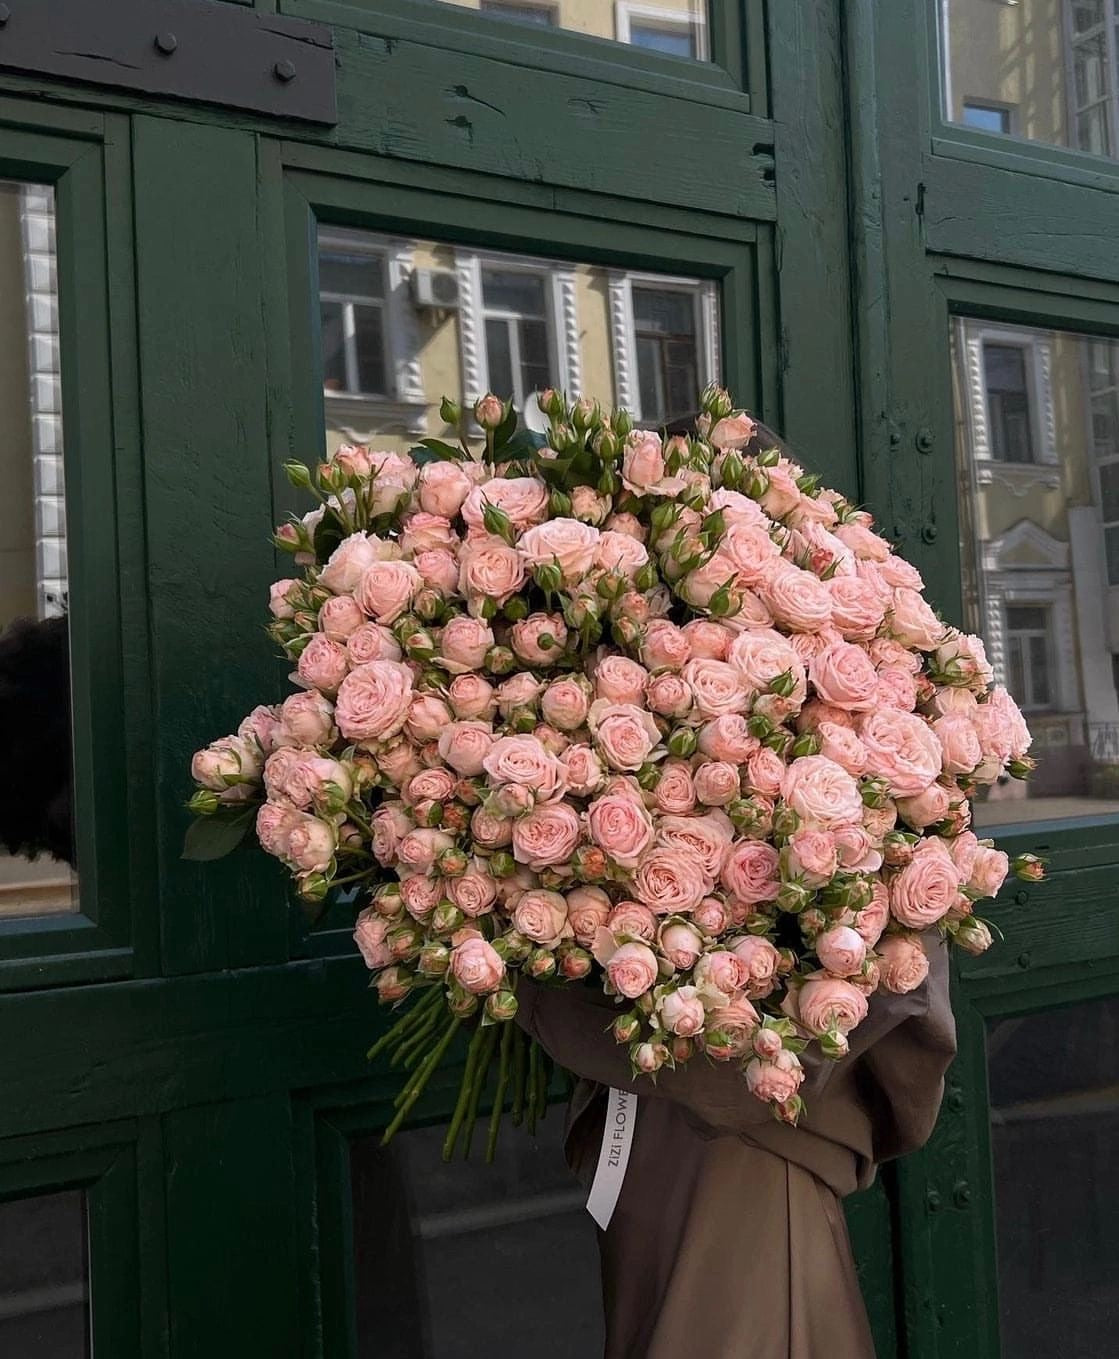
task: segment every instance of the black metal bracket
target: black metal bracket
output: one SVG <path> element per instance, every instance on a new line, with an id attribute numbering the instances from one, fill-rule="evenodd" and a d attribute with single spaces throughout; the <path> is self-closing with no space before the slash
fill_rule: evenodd
<path id="1" fill-rule="evenodd" d="M 0 69 L 109 86 L 146 94 L 205 102 L 271 116 L 328 124 L 337 123 L 332 29 L 324 25 L 256 12 L 241 5 L 208 0 L 6 0 L 0 3 Z"/>

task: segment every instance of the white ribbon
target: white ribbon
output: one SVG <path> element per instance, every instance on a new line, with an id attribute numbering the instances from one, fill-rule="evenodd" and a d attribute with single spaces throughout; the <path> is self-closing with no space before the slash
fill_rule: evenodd
<path id="1" fill-rule="evenodd" d="M 587 1203 L 587 1210 L 602 1230 L 606 1230 L 612 1217 L 626 1172 L 635 1128 L 637 1108 L 637 1095 L 611 1087 L 609 1094 L 605 1127 L 597 1166 Z"/>

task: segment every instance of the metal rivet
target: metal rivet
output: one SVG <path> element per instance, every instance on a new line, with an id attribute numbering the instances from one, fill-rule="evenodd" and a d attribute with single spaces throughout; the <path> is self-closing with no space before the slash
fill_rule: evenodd
<path id="1" fill-rule="evenodd" d="M 969 1185 L 964 1181 L 960 1181 L 954 1186 L 953 1193 L 953 1201 L 956 1207 L 961 1208 L 967 1208 L 970 1204 L 972 1195 Z"/>
<path id="2" fill-rule="evenodd" d="M 926 1196 L 926 1206 L 930 1212 L 938 1212 L 941 1206 L 941 1198 L 939 1194 L 936 1190 L 929 1190 Z"/>
<path id="3" fill-rule="evenodd" d="M 927 428 L 921 428 L 917 433 L 915 437 L 915 445 L 918 451 L 922 453 L 929 453 L 934 446 L 935 440 L 933 433 Z"/>
<path id="4" fill-rule="evenodd" d="M 11 17 L 11 12 L 10 7 L 6 4 L 0 4 L 0 26 L 6 25 Z"/>
<path id="5" fill-rule="evenodd" d="M 1022 888 L 1015 893 L 1014 900 L 1017 905 L 1025 905 L 1029 899 L 1029 895 L 1027 891 Z"/>
<path id="6" fill-rule="evenodd" d="M 948 1097 L 948 1103 L 951 1110 L 955 1112 L 960 1112 L 964 1108 L 965 1102 L 963 1092 L 957 1089 L 951 1092 Z"/>
<path id="7" fill-rule="evenodd" d="M 290 81 L 296 77 L 296 69 L 294 63 L 287 59 L 283 59 L 276 62 L 273 68 L 273 72 L 277 79 L 285 83 Z"/>
<path id="8" fill-rule="evenodd" d="M 927 543 L 931 543 L 935 541 L 938 535 L 938 530 L 935 524 L 930 523 L 925 525 L 922 530 L 922 539 Z"/>
<path id="9" fill-rule="evenodd" d="M 891 447 L 896 448 L 901 444 L 901 435 L 896 431 L 892 431 L 889 436 L 889 443 Z"/>
<path id="10" fill-rule="evenodd" d="M 1031 961 L 1031 952 L 1025 951 L 1018 956 L 1017 960 L 1017 964 L 1020 968 L 1025 969 L 1029 968 Z"/>
<path id="11" fill-rule="evenodd" d="M 155 46 L 159 52 L 168 56 L 172 54 L 176 51 L 178 44 L 177 38 L 173 33 L 165 31 L 157 34 L 155 38 Z"/>

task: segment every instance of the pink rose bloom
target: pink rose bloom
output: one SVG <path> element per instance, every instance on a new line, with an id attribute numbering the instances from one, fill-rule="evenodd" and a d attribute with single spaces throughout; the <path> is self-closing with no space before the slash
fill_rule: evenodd
<path id="1" fill-rule="evenodd" d="M 994 897 L 1001 889 L 1009 871 L 1009 859 L 1005 852 L 986 846 L 977 846 L 967 883 L 969 889 L 980 897 Z"/>
<path id="2" fill-rule="evenodd" d="M 614 572 L 632 578 L 649 561 L 649 554 L 642 542 L 628 534 L 609 530 L 601 534 L 595 549 L 593 565 L 603 570 Z"/>
<path id="3" fill-rule="evenodd" d="M 891 913 L 900 923 L 914 930 L 922 930 L 942 919 L 956 904 L 960 889 L 959 871 L 944 848 L 934 840 L 927 840 L 919 843 L 911 861 L 895 875 L 890 884 Z"/>
<path id="4" fill-rule="evenodd" d="M 635 941 L 621 944 L 605 965 L 607 977 L 614 990 L 629 1000 L 635 999 L 648 991 L 655 985 L 658 975 L 657 957 L 647 945 Z"/>
<path id="5" fill-rule="evenodd" d="M 773 569 L 758 587 L 759 593 L 777 621 L 788 628 L 800 632 L 815 632 L 831 623 L 831 598 L 828 586 L 812 573 L 790 564 Z"/>
<path id="6" fill-rule="evenodd" d="M 262 754 L 269 754 L 277 743 L 280 733 L 280 708 L 258 704 L 238 725 L 237 735 L 240 740 L 256 744 Z"/>
<path id="7" fill-rule="evenodd" d="M 334 551 L 319 576 L 319 583 L 334 594 L 342 595 L 353 594 L 367 568 L 383 558 L 390 545 L 373 535 L 357 533 L 343 540 Z"/>
<path id="8" fill-rule="evenodd" d="M 284 791 L 296 807 L 305 808 L 326 798 L 331 791 L 330 784 L 347 801 L 353 790 L 352 776 L 346 766 L 336 760 L 318 756 L 313 753 L 299 755 L 297 760 L 291 764 L 284 781 Z"/>
<path id="9" fill-rule="evenodd" d="M 918 570 L 909 562 L 892 553 L 878 564 L 878 569 L 884 581 L 891 586 L 909 589 L 918 592 L 924 590 L 924 582 Z"/>
<path id="10" fill-rule="evenodd" d="M 530 790 L 537 802 L 550 802 L 562 796 L 566 788 L 565 770 L 559 759 L 548 752 L 535 736 L 527 735 L 502 736 L 495 741 L 484 758 L 483 768 L 494 785 L 510 783 Z"/>
<path id="11" fill-rule="evenodd" d="M 411 702 L 406 723 L 407 734 L 415 741 L 421 743 L 436 741 L 452 721 L 452 713 L 447 704 L 441 699 L 429 694 L 414 695 Z"/>
<path id="12" fill-rule="evenodd" d="M 721 880 L 725 889 L 741 902 L 748 905 L 774 901 L 779 890 L 778 853 L 772 845 L 759 841 L 739 841 L 733 845 L 722 867 Z"/>
<path id="13" fill-rule="evenodd" d="M 698 738 L 698 750 L 710 759 L 740 764 L 759 748 L 759 741 L 750 734 L 745 717 L 739 714 L 730 714 L 715 719 L 701 727 Z"/>
<path id="14" fill-rule="evenodd" d="M 825 830 L 818 830 L 802 827 L 795 832 L 789 843 L 789 869 L 794 876 L 803 878 L 807 885 L 814 887 L 823 886 L 835 875 L 838 865 L 838 857 L 835 833 Z"/>
<path id="15" fill-rule="evenodd" d="M 417 480 L 418 499 L 421 509 L 430 514 L 437 515 L 450 520 L 456 517 L 472 488 L 472 482 L 460 465 L 453 462 L 437 462 L 425 465 L 420 471 Z"/>
<path id="16" fill-rule="evenodd" d="M 491 600 L 499 606 L 503 605 L 523 587 L 526 579 L 523 560 L 518 551 L 499 538 L 486 536 L 473 540 L 464 546 L 459 556 L 458 592 L 470 601 L 471 612 L 475 613 L 486 600 Z"/>
<path id="17" fill-rule="evenodd" d="M 834 833 L 840 868 L 850 872 L 869 873 L 878 871 L 882 865 L 882 853 L 864 826 L 843 827 Z"/>
<path id="18" fill-rule="evenodd" d="M 729 925 L 729 916 L 726 906 L 718 897 L 708 896 L 703 899 L 693 912 L 692 917 L 693 923 L 708 936 L 720 935 Z"/>
<path id="19" fill-rule="evenodd" d="M 978 707 L 976 696 L 970 690 L 958 687 L 936 687 L 933 697 L 925 703 L 925 709 L 931 717 L 954 715 L 963 715 L 973 720 Z"/>
<path id="20" fill-rule="evenodd" d="M 561 616 L 537 612 L 514 624 L 510 632 L 510 643 L 517 656 L 530 664 L 541 665 L 552 665 L 562 656 L 567 638 L 567 628 Z"/>
<path id="21" fill-rule="evenodd" d="M 648 677 L 648 673 L 641 665 L 627 657 L 616 654 L 608 654 L 598 660 L 592 676 L 596 698 L 612 702 L 641 705 Z"/>
<path id="22" fill-rule="evenodd" d="M 884 990 L 896 994 L 903 994 L 913 991 L 925 981 L 929 970 L 929 961 L 919 938 L 911 935 L 893 934 L 880 940 L 877 949 L 880 971 L 880 983 Z"/>
<path id="23" fill-rule="evenodd" d="M 266 852 L 281 859 L 289 859 L 289 843 L 291 833 L 299 823 L 300 815 L 293 808 L 269 801 L 262 804 L 257 813 L 255 825 L 258 840 Z"/>
<path id="24" fill-rule="evenodd" d="M 474 920 L 491 910 L 498 899 L 498 884 L 485 869 L 484 860 L 478 859 L 460 877 L 447 879 L 447 894 L 464 916 Z"/>
<path id="25" fill-rule="evenodd" d="M 815 951 L 822 967 L 834 975 L 842 977 L 851 977 L 861 970 L 866 957 L 866 943 L 855 929 L 840 925 L 827 930 L 817 937 Z"/>
<path id="26" fill-rule="evenodd" d="M 741 449 L 753 439 L 757 431 L 756 423 L 744 412 L 739 411 L 717 421 L 708 436 L 710 442 L 716 449 Z"/>
<path id="27" fill-rule="evenodd" d="M 479 847 L 492 850 L 504 847 L 512 843 L 513 824 L 512 819 L 495 815 L 483 807 L 477 807 L 471 815 L 471 832 L 476 843 Z"/>
<path id="28" fill-rule="evenodd" d="M 782 795 L 786 803 L 796 811 L 803 824 L 819 829 L 834 830 L 844 826 L 861 824 L 862 800 L 855 780 L 840 766 L 822 755 L 797 758 L 787 768 L 782 787 Z"/>
<path id="29" fill-rule="evenodd" d="M 382 775 L 398 788 L 403 787 L 411 777 L 423 767 L 417 748 L 409 739 L 401 738 L 378 750 L 377 755 L 377 765 Z"/>
<path id="30" fill-rule="evenodd" d="M 753 524 L 760 525 L 768 531 L 770 521 L 756 501 L 740 492 L 721 487 L 713 492 L 706 507 L 708 513 L 722 511 L 724 521 L 729 528 L 738 524 Z"/>
<path id="31" fill-rule="evenodd" d="M 288 592 L 302 583 L 290 578 L 273 583 L 270 588 L 269 609 L 273 617 L 278 620 L 287 620 L 293 618 L 295 613 L 295 608 L 288 600 Z"/>
<path id="32" fill-rule="evenodd" d="M 592 947 L 599 929 L 606 927 L 612 906 L 609 896 L 600 888 L 592 886 L 581 886 L 568 893 L 566 897 L 567 916 L 577 941 L 584 948 Z"/>
<path id="33" fill-rule="evenodd" d="M 589 708 L 589 702 L 584 684 L 572 676 L 554 681 L 541 696 L 541 713 L 549 724 L 563 731 L 574 731 L 585 722 Z"/>
<path id="34" fill-rule="evenodd" d="M 572 512 L 575 518 L 599 527 L 607 520 L 612 504 L 612 497 L 597 494 L 591 486 L 581 485 L 571 489 Z"/>
<path id="35" fill-rule="evenodd" d="M 459 537 L 452 527 L 448 517 L 434 514 L 422 510 L 408 516 L 403 522 L 399 541 L 401 549 L 409 558 L 418 553 L 436 550 L 454 551 L 458 547 Z"/>
<path id="36" fill-rule="evenodd" d="M 837 575 L 826 583 L 831 597 L 833 626 L 849 641 L 870 641 L 884 620 L 886 603 L 879 591 L 858 575 Z"/>
<path id="37" fill-rule="evenodd" d="M 196 754 L 192 763 L 192 775 L 204 787 L 212 783 L 215 791 L 225 787 L 224 777 L 227 773 L 230 777 L 239 776 L 241 753 L 252 759 L 252 752 L 238 743 L 231 748 L 231 738 L 225 738 L 222 742 L 215 743 L 205 751 Z M 267 797 L 274 802 L 291 803 L 288 785 L 308 751 L 283 746 L 276 749 L 264 762 L 263 779 Z M 211 760 L 220 762 L 211 765 Z"/>
<path id="38" fill-rule="evenodd" d="M 682 629 L 665 619 L 656 619 L 650 623 L 646 629 L 640 652 L 643 664 L 651 670 L 665 669 L 675 671 L 680 671 L 691 657 L 691 647 Z"/>
<path id="39" fill-rule="evenodd" d="M 607 530 L 623 534 L 641 542 L 645 542 L 646 534 L 645 528 L 633 514 L 626 512 L 609 515 L 606 524 Z"/>
<path id="40" fill-rule="evenodd" d="M 231 736 L 222 738 L 195 754 L 192 760 L 192 776 L 201 786 L 213 791 L 225 793 L 231 789 L 227 779 L 234 779 L 241 783 L 255 783 L 260 779 L 262 766 L 260 745 L 254 740 Z"/>
<path id="41" fill-rule="evenodd" d="M 690 647 L 693 658 L 725 661 L 731 643 L 735 634 L 724 625 L 711 619 L 697 618 L 684 625 L 682 631 Z"/>
<path id="42" fill-rule="evenodd" d="M 401 864 L 417 873 L 430 873 L 439 855 L 454 845 L 454 838 L 442 830 L 422 827 L 408 832 L 401 840 L 397 848 L 397 857 Z"/>
<path id="43" fill-rule="evenodd" d="M 566 584 L 577 582 L 589 572 L 594 562 L 600 538 L 599 529 L 575 519 L 562 517 L 549 520 L 526 531 L 516 545 L 530 571 L 539 566 L 557 565 Z"/>
<path id="44" fill-rule="evenodd" d="M 318 621 L 320 631 L 332 642 L 344 644 L 350 636 L 365 624 L 365 615 L 352 597 L 347 595 L 338 595 L 327 599 L 320 609 Z"/>
<path id="45" fill-rule="evenodd" d="M 281 706 L 279 726 L 274 737 L 274 744 L 312 746 L 333 744 L 337 735 L 334 723 L 334 706 L 317 691 L 308 691 L 289 696 Z"/>
<path id="46" fill-rule="evenodd" d="M 781 569 L 778 563 L 780 550 L 772 538 L 765 523 L 740 523 L 730 524 L 719 546 L 718 554 L 730 567 L 737 584 L 755 589 L 762 589 L 770 578 Z M 721 578 L 726 579 L 726 572 Z"/>
<path id="47" fill-rule="evenodd" d="M 413 829 L 413 821 L 401 804 L 384 804 L 369 818 L 372 835 L 371 848 L 375 858 L 384 866 L 390 866 L 395 863 L 400 839 Z"/>
<path id="48" fill-rule="evenodd" d="M 580 840 L 581 828 L 579 816 L 568 803 L 555 802 L 538 806 L 514 822 L 512 841 L 514 859 L 536 872 L 544 868 L 565 863 L 569 860 Z"/>
<path id="49" fill-rule="evenodd" d="M 776 985 L 780 956 L 775 946 L 762 936 L 748 935 L 740 938 L 731 945 L 731 951 L 737 960 L 744 975 L 742 984 L 746 994 L 751 1000 L 764 998 L 770 994 Z"/>
<path id="50" fill-rule="evenodd" d="M 820 754 L 836 763 L 854 777 L 859 777 L 865 772 L 867 761 L 867 754 L 860 740 L 850 729 L 826 721 L 817 726 L 817 734 L 820 740 Z"/>
<path id="51" fill-rule="evenodd" d="M 633 869 L 652 844 L 654 832 L 652 819 L 643 805 L 634 798 L 621 794 L 606 794 L 590 804 L 587 813 L 587 827 L 591 840 L 622 868 Z"/>
<path id="52" fill-rule="evenodd" d="M 449 620 L 439 635 L 440 662 L 452 675 L 482 669 L 487 654 L 494 645 L 494 635 L 488 623 L 462 614 Z"/>
<path id="53" fill-rule="evenodd" d="M 633 876 L 632 886 L 636 898 L 658 915 L 687 914 L 695 908 L 708 892 L 710 884 L 699 857 L 684 848 L 673 846 L 652 848 L 642 859 Z"/>
<path id="54" fill-rule="evenodd" d="M 981 705 L 977 712 L 981 712 L 985 708 L 997 714 L 1008 735 L 1008 754 L 1011 758 L 1020 759 L 1026 755 L 1032 743 L 1032 737 L 1024 718 L 1017 704 L 1004 687 L 996 685 L 990 692 L 987 705 Z"/>
<path id="55" fill-rule="evenodd" d="M 392 633 L 386 628 L 374 623 L 367 622 L 357 629 L 347 638 L 346 647 L 350 662 L 355 667 L 379 660 L 399 661 L 402 656 L 402 650 Z"/>
<path id="56" fill-rule="evenodd" d="M 787 766 L 781 756 L 767 747 L 761 747 L 750 754 L 746 761 L 746 782 L 751 791 L 773 798 L 780 797 L 785 778 Z"/>
<path id="57" fill-rule="evenodd" d="M 875 669 L 864 649 L 848 642 L 839 641 L 826 646 L 814 655 L 809 665 L 808 676 L 819 697 L 828 703 L 854 712 L 874 706 L 877 690 L 877 677 Z"/>
<path id="58" fill-rule="evenodd" d="M 332 824 L 311 815 L 302 815 L 288 833 L 288 848 L 287 857 L 296 868 L 303 872 L 325 872 L 332 862 L 336 847 L 336 832 Z"/>
<path id="59" fill-rule="evenodd" d="M 565 769 L 568 791 L 577 797 L 587 797 L 601 788 L 606 778 L 606 770 L 600 758 L 589 745 L 580 743 L 568 747 L 560 757 Z"/>
<path id="60" fill-rule="evenodd" d="M 699 931 L 690 923 L 673 919 L 661 926 L 658 933 L 658 945 L 663 955 L 672 966 L 679 970 L 686 970 L 694 965 L 703 951 L 703 938 Z"/>
<path id="61" fill-rule="evenodd" d="M 670 759 L 660 766 L 660 776 L 653 793 L 653 798 L 658 811 L 675 815 L 685 814 L 695 809 L 696 795 L 690 764 L 686 760 Z"/>
<path id="62" fill-rule="evenodd" d="M 502 716 L 507 719 L 519 708 L 533 706 L 544 690 L 544 683 L 528 672 L 518 672 L 502 682 L 497 689 L 498 708 Z"/>
<path id="63" fill-rule="evenodd" d="M 368 448 L 362 445 L 342 444 L 334 452 L 331 462 L 337 467 L 342 469 L 348 477 L 362 478 L 370 476 L 372 464 Z"/>
<path id="64" fill-rule="evenodd" d="M 516 532 L 521 532 L 532 525 L 542 523 L 549 515 L 549 493 L 546 484 L 538 478 L 522 477 L 518 478 L 494 478 L 470 491 L 461 508 L 462 517 L 472 529 L 484 528 L 484 508 L 488 504 L 504 512 Z"/>
<path id="65" fill-rule="evenodd" d="M 971 876 L 980 844 L 974 833 L 968 829 L 947 841 L 947 847 L 950 855 L 960 874 L 961 881 L 968 882 Z"/>
<path id="66" fill-rule="evenodd" d="M 436 590 L 443 595 L 451 595 L 457 591 L 459 576 L 459 566 L 457 558 L 452 551 L 436 549 L 416 553 L 412 563 L 420 573 L 425 586 Z"/>
<path id="67" fill-rule="evenodd" d="M 911 588 L 895 589 L 889 615 L 889 626 L 892 636 L 904 646 L 927 651 L 934 650 L 945 635 L 946 627 L 919 593 Z"/>
<path id="68" fill-rule="evenodd" d="M 621 473 L 624 486 L 638 496 L 656 492 L 665 479 L 665 462 L 661 440 L 655 432 L 635 429 L 627 438 L 623 453 Z"/>
<path id="69" fill-rule="evenodd" d="M 749 1049 L 760 1024 L 760 1019 L 754 1007 L 743 993 L 735 993 L 726 1006 L 722 1006 L 713 1014 L 711 1028 L 717 1030 L 726 1042 L 713 1042 L 708 1034 L 701 1041 L 706 1054 L 716 1060 L 724 1061 L 743 1056 Z"/>
<path id="70" fill-rule="evenodd" d="M 442 879 L 416 874 L 402 879 L 400 883 L 400 894 L 409 915 L 419 922 L 426 922 L 444 895 L 444 884 Z"/>
<path id="71" fill-rule="evenodd" d="M 716 949 L 705 953 L 696 961 L 693 974 L 697 988 L 703 991 L 714 991 L 729 996 L 741 988 L 749 979 L 749 973 L 745 964 L 732 952 L 726 949 Z"/>
<path id="72" fill-rule="evenodd" d="M 706 761 L 696 768 L 694 774 L 694 786 L 695 794 L 699 801 L 709 806 L 722 807 L 737 799 L 741 794 L 739 768 L 728 761 Z"/>
<path id="73" fill-rule="evenodd" d="M 803 1069 L 795 1054 L 782 1049 L 772 1061 L 753 1058 L 746 1067 L 746 1082 L 751 1093 L 760 1100 L 782 1106 L 795 1096 L 804 1077 Z"/>
<path id="74" fill-rule="evenodd" d="M 456 718 L 463 720 L 490 720 L 496 711 L 496 699 L 494 687 L 480 675 L 467 673 L 455 677 L 447 689 L 447 697 Z"/>
<path id="75" fill-rule="evenodd" d="M 373 908 L 369 906 L 357 916 L 353 938 L 367 967 L 372 970 L 379 970 L 389 965 L 392 961 L 392 955 L 386 939 L 390 926 L 389 922 L 380 917 Z"/>
<path id="76" fill-rule="evenodd" d="M 795 995 L 795 1006 L 800 1022 L 813 1034 L 822 1035 L 833 1029 L 845 1036 L 866 1017 L 868 1006 L 866 996 L 848 981 L 832 977 L 825 973 L 817 973 L 808 977 Z"/>
<path id="77" fill-rule="evenodd" d="M 734 666 L 725 662 L 706 659 L 693 659 L 683 667 L 682 677 L 692 690 L 696 712 L 704 719 L 713 719 L 728 713 L 745 712 L 749 700 L 741 674 Z"/>
<path id="78" fill-rule="evenodd" d="M 662 1027 L 668 1032 L 681 1037 L 693 1037 L 702 1031 L 706 1018 L 706 1012 L 694 986 L 683 986 L 664 995 L 658 1003 L 657 1011 Z"/>
<path id="79" fill-rule="evenodd" d="M 345 739 L 359 741 L 385 741 L 401 730 L 407 717 L 413 694 L 412 673 L 406 665 L 392 661 L 375 661 L 350 671 L 340 685 L 335 710 L 337 725 Z"/>
<path id="80" fill-rule="evenodd" d="M 458 721 L 445 728 L 438 737 L 438 751 L 441 758 L 461 775 L 468 778 L 475 777 L 483 772 L 485 759 L 495 740 L 492 729 L 488 723 L 479 721 Z"/>
<path id="81" fill-rule="evenodd" d="M 948 815 L 951 806 L 952 796 L 949 790 L 939 783 L 934 783 L 913 798 L 899 798 L 897 804 L 901 816 L 912 829 L 919 831 L 943 821 Z"/>
<path id="82" fill-rule="evenodd" d="M 881 667 L 877 673 L 876 706 L 894 708 L 904 712 L 912 712 L 917 702 L 917 681 L 909 671 L 900 667 Z"/>
<path id="83" fill-rule="evenodd" d="M 939 740 L 926 722 L 916 715 L 889 709 L 883 709 L 866 714 L 859 723 L 859 735 L 868 754 L 868 773 L 885 779 L 894 797 L 909 798 L 924 792 L 934 781 L 941 771 L 941 748 Z"/>
<path id="84" fill-rule="evenodd" d="M 721 549 L 688 573 L 677 587 L 681 596 L 695 609 L 705 609 L 710 607 L 713 598 L 719 590 L 736 586 L 737 569 Z M 702 554 L 703 546 L 699 539 L 687 542 L 687 555 L 694 557 Z"/>
<path id="85" fill-rule="evenodd" d="M 711 885 L 717 880 L 735 835 L 733 824 L 725 814 L 718 810 L 711 810 L 700 816 L 665 815 L 661 817 L 657 825 L 657 846 L 677 848 L 696 857 Z"/>
<path id="86" fill-rule="evenodd" d="M 597 748 L 609 766 L 617 770 L 632 771 L 640 769 L 660 742 L 660 733 L 652 716 L 647 710 L 628 703 L 612 703 L 606 700 L 597 700 L 591 706 L 588 717 L 589 726 Z"/>
<path id="87" fill-rule="evenodd" d="M 551 948 L 558 944 L 568 923 L 567 908 L 564 896 L 557 892 L 540 889 L 532 889 L 521 894 L 515 903 L 512 915 L 514 925 L 519 932 L 536 943 Z"/>
<path id="88" fill-rule="evenodd" d="M 346 650 L 321 633 L 313 635 L 298 659 L 297 674 L 302 683 L 323 693 L 331 695 L 335 694 L 347 673 L 349 666 Z"/>
<path id="89" fill-rule="evenodd" d="M 478 935 L 473 935 L 457 945 L 452 951 L 450 973 L 463 989 L 473 994 L 486 994 L 497 990 L 506 974 L 503 960 L 490 943 Z"/>
<path id="90" fill-rule="evenodd" d="M 795 481 L 801 469 L 795 469 L 787 460 L 782 458 L 778 465 L 763 470 L 768 484 L 760 499 L 761 506 L 772 519 L 781 520 L 800 504 L 801 493 Z"/>
<path id="91" fill-rule="evenodd" d="M 803 700 L 805 693 L 805 670 L 797 654 L 786 638 L 772 629 L 755 629 L 740 634 L 731 645 L 728 654 L 728 661 L 739 673 L 748 689 L 765 690 L 769 684 L 787 671 L 791 672 L 794 682 L 793 696 Z"/>
<path id="92" fill-rule="evenodd" d="M 446 802 L 452 798 L 456 779 L 444 768 L 432 768 L 419 771 L 410 779 L 404 792 L 404 800 L 411 805 L 425 801 Z"/>
<path id="93" fill-rule="evenodd" d="M 881 936 L 889 920 L 889 891 L 885 884 L 879 880 L 873 883 L 872 889 L 873 895 L 871 901 L 856 914 L 853 926 L 868 948 L 874 947 Z"/>
<path id="94" fill-rule="evenodd" d="M 612 908 L 606 923 L 607 930 L 616 937 L 632 936 L 650 944 L 655 939 L 659 928 L 656 916 L 645 906 L 630 899 L 619 903 Z"/>
<path id="95" fill-rule="evenodd" d="M 690 714 L 692 707 L 692 689 L 680 676 L 670 672 L 663 672 L 648 678 L 645 688 L 645 702 L 652 711 L 666 717 L 678 718 Z M 640 697 L 633 701 L 640 703 Z"/>
<path id="96" fill-rule="evenodd" d="M 373 562 L 364 572 L 354 592 L 356 600 L 364 610 L 378 622 L 389 625 L 402 616 L 408 609 L 423 583 L 420 574 L 410 562 L 386 560 Z"/>
<path id="97" fill-rule="evenodd" d="M 979 739 L 972 721 L 966 716 L 950 715 L 935 719 L 931 727 L 941 744 L 944 773 L 951 775 L 970 774 L 981 762 L 983 754 Z"/>
<path id="98" fill-rule="evenodd" d="M 836 536 L 860 559 L 882 563 L 891 556 L 890 545 L 868 527 L 857 522 L 849 522 L 836 527 Z"/>

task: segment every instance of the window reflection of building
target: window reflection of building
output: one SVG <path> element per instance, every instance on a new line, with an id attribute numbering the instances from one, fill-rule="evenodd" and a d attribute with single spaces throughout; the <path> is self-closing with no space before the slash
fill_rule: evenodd
<path id="1" fill-rule="evenodd" d="M 481 11 L 494 17 L 543 26 L 557 26 L 558 16 L 555 6 L 548 4 L 537 4 L 527 0 L 481 0 Z"/>
<path id="2" fill-rule="evenodd" d="M 978 814 L 979 821 L 1119 808 L 1119 702 L 1114 675 L 1119 648 L 1119 590 L 1114 527 L 1119 528 L 1119 425 L 1115 420 L 1119 343 L 1094 338 L 960 319 L 954 325 L 956 407 L 963 476 L 964 576 L 971 626 L 984 635 L 995 673 L 1029 712 L 1040 766 L 1033 781 L 996 789 Z M 1001 799 L 1029 796 L 1037 807 L 996 808 Z"/>
<path id="3" fill-rule="evenodd" d="M 471 402 L 489 389 L 523 404 L 533 392 L 549 386 L 626 407 L 643 423 L 656 424 L 696 409 L 701 388 L 719 375 L 718 294 L 713 282 L 605 269 L 550 260 L 390 239 L 363 232 L 323 228 L 319 243 L 321 345 L 328 442 L 374 441 L 381 447 L 411 447 L 417 434 L 441 432 L 438 404 L 444 393 Z"/>
<path id="4" fill-rule="evenodd" d="M 494 18 L 542 27 L 553 27 L 616 41 L 655 52 L 685 58 L 705 60 L 710 56 L 707 18 L 708 0 L 444 0 L 460 8 L 474 9 Z"/>

